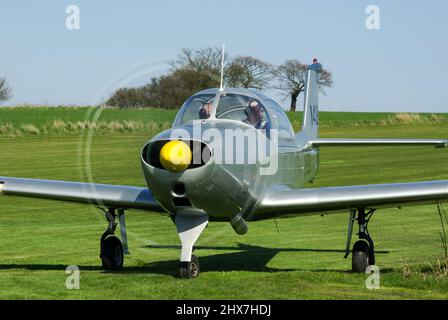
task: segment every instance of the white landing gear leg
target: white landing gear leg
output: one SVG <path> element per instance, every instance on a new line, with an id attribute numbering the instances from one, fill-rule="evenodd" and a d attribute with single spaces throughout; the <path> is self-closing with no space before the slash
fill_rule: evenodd
<path id="1" fill-rule="evenodd" d="M 180 278 L 196 278 L 199 274 L 199 263 L 197 257 L 192 254 L 194 243 L 196 242 L 200 235 L 207 225 L 208 221 L 208 216 L 187 216 L 177 215 L 175 218 L 175 224 L 182 246 L 179 270 L 179 274 Z"/>

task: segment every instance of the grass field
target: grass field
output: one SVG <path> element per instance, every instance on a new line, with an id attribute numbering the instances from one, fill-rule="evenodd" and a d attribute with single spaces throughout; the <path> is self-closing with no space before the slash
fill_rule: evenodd
<path id="1" fill-rule="evenodd" d="M 338 299 L 448 299 L 448 277 L 431 272 L 435 260 L 444 256 L 439 236 L 440 222 L 435 206 L 425 206 L 380 210 L 374 216 L 369 228 L 377 246 L 377 263 L 381 271 L 381 289 L 368 291 L 365 286 L 366 275 L 349 273 L 352 261 L 343 259 L 348 216 L 344 214 L 301 217 L 277 220 L 279 233 L 273 220 L 249 223 L 249 233 L 239 237 L 227 223 L 211 223 L 198 241 L 196 253 L 200 260 L 202 271 L 200 277 L 192 281 L 176 279 L 179 251 L 177 234 L 171 220 L 164 215 L 129 210 L 127 218 L 131 255 L 126 257 L 125 268 L 120 272 L 106 272 L 101 269 L 99 257 L 99 237 L 107 225 L 101 213 L 92 206 L 44 200 L 2 196 L 0 202 L 1 257 L 0 262 L 0 298 L 7 299 Z M 320 172 L 312 187 L 375 183 L 448 179 L 448 150 L 423 147 L 368 147 L 362 148 L 326 148 L 321 150 Z M 0 136 L 1 164 L 0 175 L 65 180 L 82 180 L 85 176 L 83 135 L 71 134 L 64 136 L 48 135 Z M 91 151 L 92 174 L 96 182 L 144 186 L 139 160 L 139 151 L 144 142 L 157 133 L 155 128 L 146 131 L 101 133 L 93 136 Z M 387 114 L 323 114 L 322 118 L 328 116 L 327 124 L 321 130 L 321 137 L 347 137 L 448 138 L 447 122 L 372 125 L 370 121 L 380 121 L 392 116 Z M 57 119 L 65 121 L 82 121 L 86 116 L 86 109 L 41 109 L 0 109 L 0 125 L 9 122 L 17 126 L 30 123 L 40 128 Z M 102 115 L 106 121 L 132 120 L 162 122 L 171 122 L 174 115 L 172 111 L 128 110 L 107 110 Z M 76 264 L 81 269 L 81 290 L 67 290 L 65 267 Z"/>
<path id="2" fill-rule="evenodd" d="M 0 136 L 7 136 L 11 137 L 36 135 L 43 136 L 57 136 L 78 135 L 85 129 L 94 126 L 96 135 L 116 133 L 145 133 L 162 130 L 170 126 L 178 110 L 150 109 L 118 109 L 91 107 L 16 107 L 14 108 L 0 108 Z M 384 126 L 402 124 L 448 123 L 448 113 L 433 114 L 429 113 L 412 114 L 406 113 L 375 113 L 367 112 L 363 113 L 347 112 L 342 113 L 334 112 L 320 112 L 319 117 L 321 127 L 348 126 Z M 303 116 L 302 112 L 289 112 L 288 115 L 295 129 L 299 130 Z"/>

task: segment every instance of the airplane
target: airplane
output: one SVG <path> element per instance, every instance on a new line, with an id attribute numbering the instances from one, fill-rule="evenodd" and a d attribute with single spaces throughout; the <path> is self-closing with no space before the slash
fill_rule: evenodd
<path id="1" fill-rule="evenodd" d="M 223 87 L 203 90 L 189 97 L 180 109 L 171 128 L 160 133 L 144 144 L 139 155 L 147 187 L 142 187 L 8 177 L 0 177 L 0 194 L 8 196 L 23 196 L 93 204 L 103 210 L 108 224 L 100 239 L 100 257 L 105 270 L 118 270 L 122 268 L 125 254 L 129 254 L 125 221 L 125 210 L 134 209 L 168 213 L 175 225 L 181 242 L 179 277 L 191 279 L 199 276 L 200 268 L 198 259 L 193 253 L 195 243 L 207 225 L 209 221 L 225 221 L 230 223 L 237 234 L 245 234 L 248 230 L 248 222 L 272 218 L 342 212 L 349 212 L 349 219 L 345 258 L 349 255 L 354 224 L 358 223 L 358 238 L 352 248 L 352 271 L 363 272 L 376 263 L 374 242 L 368 231 L 368 222 L 376 209 L 448 202 L 448 180 L 311 188 L 303 188 L 306 184 L 312 182 L 318 173 L 319 159 L 319 149 L 329 146 L 365 146 L 430 145 L 442 148 L 448 146 L 448 140 L 440 139 L 339 139 L 319 138 L 318 95 L 319 91 L 318 78 L 323 66 L 315 59 L 307 71 L 302 130 L 295 133 L 285 112 L 275 100 L 254 89 L 230 88 Z M 225 136 L 226 129 L 237 133 L 236 138 L 244 141 L 246 133 L 255 133 L 269 143 L 264 160 L 276 159 L 276 167 L 266 174 L 261 174 L 261 169 L 268 169 L 265 161 L 248 161 L 250 143 L 242 144 L 237 148 L 217 147 L 210 137 L 210 130 L 217 136 Z M 227 155 L 235 150 L 244 154 L 244 161 L 221 161 Z M 120 223 L 121 240 L 114 233 Z M 193 131 L 198 128 L 202 130 L 196 136 Z M 269 144 L 275 139 L 276 144 Z M 180 132 L 182 137 L 175 136 Z"/>

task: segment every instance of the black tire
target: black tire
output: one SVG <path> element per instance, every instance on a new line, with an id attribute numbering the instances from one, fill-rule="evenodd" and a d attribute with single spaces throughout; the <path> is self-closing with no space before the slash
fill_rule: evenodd
<path id="1" fill-rule="evenodd" d="M 100 256 L 102 261 L 102 265 L 105 270 L 120 270 L 123 266 L 124 258 L 123 247 L 121 241 L 115 236 L 108 236 L 102 243 L 101 254 Z"/>
<path id="2" fill-rule="evenodd" d="M 182 262 L 180 263 L 179 272 L 179 277 L 182 279 L 191 279 L 195 278 L 199 275 L 200 271 L 199 263 L 198 258 L 194 255 L 191 256 L 191 261 L 189 262 Z"/>
<path id="3" fill-rule="evenodd" d="M 364 241 L 360 240 L 354 244 L 352 252 L 352 271 L 354 272 L 361 273 L 365 273 L 367 268 L 369 265 L 369 258 L 370 248 L 368 243 Z"/>

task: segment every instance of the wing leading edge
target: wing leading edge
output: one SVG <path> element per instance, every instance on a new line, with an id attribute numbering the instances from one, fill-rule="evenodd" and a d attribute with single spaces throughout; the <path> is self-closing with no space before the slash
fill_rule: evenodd
<path id="1" fill-rule="evenodd" d="M 74 202 L 89 203 L 104 207 L 130 209 L 139 209 L 155 211 L 163 211 L 161 207 L 147 188 L 128 186 L 97 184 L 74 182 L 50 180 L 15 178 L 9 177 L 0 177 L 0 194 L 51 199 Z"/>
<path id="2" fill-rule="evenodd" d="M 448 202 L 448 180 L 435 181 L 404 183 L 381 184 L 350 186 L 317 188 L 313 189 L 293 189 L 286 186 L 276 186 L 267 191 L 260 203 L 253 218 L 255 219 L 278 215 L 310 214 L 317 213 L 348 210 L 351 208 L 358 208 L 362 207 L 366 208 L 397 207 L 422 204 L 428 204 L 440 202 Z"/>

